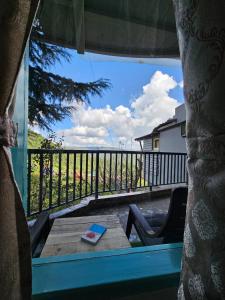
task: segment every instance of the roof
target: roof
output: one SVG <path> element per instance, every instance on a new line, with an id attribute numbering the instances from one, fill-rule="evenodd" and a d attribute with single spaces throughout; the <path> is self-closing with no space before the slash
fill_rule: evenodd
<path id="1" fill-rule="evenodd" d="M 151 138 L 153 135 L 157 135 L 158 133 L 157 129 L 155 128 L 151 133 L 137 138 L 135 138 L 135 141 L 139 141 Z"/>
<path id="2" fill-rule="evenodd" d="M 161 124 L 154 128 L 152 132 L 146 135 L 136 138 L 135 141 L 139 141 L 147 139 L 152 137 L 158 134 L 159 134 L 160 131 L 165 128 L 169 128 L 174 125 L 176 124 L 177 120 L 176 118 L 170 118 L 172 119 L 168 119 L 166 122 L 162 123 Z M 169 126 L 166 125 L 171 125 Z"/>
<path id="3" fill-rule="evenodd" d="M 154 57 L 179 58 L 179 50 L 176 31 L 176 26 L 172 1 L 164 0 L 115 0 L 87 0 L 83 1 L 79 0 L 49 0 L 47 1 L 41 1 L 40 8 L 37 16 L 41 26 L 43 33 L 39 38 L 53 44 L 75 49 L 80 53 L 88 51 L 110 55 L 115 55 L 131 57 Z"/>

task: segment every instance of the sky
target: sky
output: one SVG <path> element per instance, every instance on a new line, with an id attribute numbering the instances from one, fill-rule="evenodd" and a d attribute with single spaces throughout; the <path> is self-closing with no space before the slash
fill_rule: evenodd
<path id="1" fill-rule="evenodd" d="M 76 81 L 83 82 L 95 81 L 101 78 L 108 79 L 112 85 L 111 89 L 105 90 L 102 97 L 90 97 L 90 105 L 76 105 L 76 109 L 71 118 L 67 117 L 64 121 L 56 123 L 52 128 L 59 137 L 63 136 L 65 147 L 111 147 L 127 149 L 135 149 L 139 148 L 139 144 L 133 140 L 138 137 L 149 133 L 158 125 L 174 115 L 175 108 L 183 102 L 183 82 L 181 66 L 179 61 L 173 60 L 156 60 L 126 59 L 88 53 L 84 55 L 80 55 L 71 50 L 72 55 L 72 59 L 70 63 L 57 64 L 51 71 Z"/>

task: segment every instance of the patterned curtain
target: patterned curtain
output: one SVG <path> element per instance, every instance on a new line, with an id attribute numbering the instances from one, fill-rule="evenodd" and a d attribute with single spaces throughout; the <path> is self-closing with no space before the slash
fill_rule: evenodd
<path id="1" fill-rule="evenodd" d="M 187 144 L 188 154 L 189 190 L 186 225 L 184 241 L 184 248 L 180 286 L 177 299 L 196 299 L 200 300 L 207 299 L 225 299 L 225 63 L 224 59 L 225 43 L 225 0 L 174 0 L 175 11 L 179 43 L 184 76 L 184 88 L 187 116 Z"/>
<path id="2" fill-rule="evenodd" d="M 38 4 L 38 0 L 0 0 L 0 298 L 6 300 L 24 300 L 31 299 L 31 260 L 29 234 L 19 192 L 13 174 L 9 147 L 14 145 L 15 141 L 15 129 L 12 120 L 15 97 L 14 97 L 17 78 L 25 47 L 28 38 L 32 23 Z"/>

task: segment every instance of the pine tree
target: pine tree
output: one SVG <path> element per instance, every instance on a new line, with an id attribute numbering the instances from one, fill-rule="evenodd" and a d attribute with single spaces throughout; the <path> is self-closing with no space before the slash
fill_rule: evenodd
<path id="1" fill-rule="evenodd" d="M 47 43 L 42 39 L 43 34 L 37 23 L 33 28 L 30 40 L 29 51 L 29 56 L 30 60 L 29 67 L 29 123 L 32 125 L 36 125 L 51 132 L 51 125 L 58 121 L 62 121 L 67 116 L 71 116 L 72 111 L 75 109 L 74 103 L 76 102 L 89 103 L 89 95 L 95 95 L 102 96 L 103 91 L 111 86 L 110 82 L 106 79 L 100 79 L 96 81 L 86 83 L 76 82 L 69 78 L 66 78 L 51 72 L 48 69 L 56 63 L 69 62 L 71 61 L 71 52 L 65 48 L 55 45 Z"/>

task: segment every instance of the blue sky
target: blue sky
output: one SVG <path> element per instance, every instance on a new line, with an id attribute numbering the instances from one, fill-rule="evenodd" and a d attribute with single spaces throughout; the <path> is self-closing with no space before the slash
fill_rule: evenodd
<path id="1" fill-rule="evenodd" d="M 183 91 L 181 83 L 182 81 L 182 70 L 179 62 L 172 60 L 151 60 L 147 63 L 139 62 L 139 59 L 133 60 L 105 56 L 88 53 L 84 55 L 78 55 L 75 51 L 71 51 L 73 60 L 69 63 L 57 64 L 51 71 L 79 82 L 87 82 L 97 80 L 101 78 L 109 79 L 112 85 L 111 89 L 105 91 L 102 98 L 96 97 L 90 97 L 91 104 L 90 107 L 82 107 L 82 113 L 76 113 L 71 119 L 67 118 L 62 122 L 55 124 L 52 129 L 60 135 L 66 135 L 66 146 L 79 146 L 78 139 L 73 138 L 77 133 L 80 139 L 82 136 L 82 146 L 93 144 L 96 141 L 93 130 L 88 134 L 90 128 L 95 128 L 96 132 L 102 128 L 103 132 L 99 136 L 106 141 L 108 146 L 113 143 L 118 144 L 119 139 L 123 139 L 123 134 L 119 135 L 118 128 L 112 128 L 112 122 L 107 123 L 107 121 L 96 123 L 95 120 L 87 125 L 82 121 L 88 118 L 87 111 L 92 115 L 100 113 L 99 117 L 106 115 L 110 115 L 115 116 L 114 112 L 118 112 L 118 106 L 122 116 L 121 123 L 124 119 L 124 113 L 127 119 L 132 118 L 132 120 L 137 117 L 141 123 L 140 110 L 136 105 L 131 105 L 138 99 L 139 102 L 148 101 L 148 97 L 153 97 L 154 91 L 151 86 L 151 79 L 157 77 L 159 82 L 159 89 L 165 90 L 160 99 L 168 95 L 169 99 L 165 98 L 165 105 L 171 106 L 167 111 L 157 119 L 159 122 L 169 118 L 175 106 L 183 102 Z M 139 130 L 134 130 L 132 137 L 133 138 L 138 137 L 133 135 L 143 134 L 152 129 L 153 125 L 149 125 L 146 129 L 140 130 L 140 124 L 133 127 L 139 126 Z M 149 119 L 154 117 L 157 113 L 153 114 L 154 106 L 158 105 L 156 100 L 152 100 L 151 104 L 152 114 L 150 109 Z M 141 98 L 144 93 L 142 88 L 147 85 L 149 90 L 143 99 Z M 178 102 L 171 105 L 170 98 Z M 165 86 L 165 81 L 170 85 L 167 89 Z M 107 127 L 107 132 L 105 132 L 103 127 Z M 95 144 L 101 145 L 101 142 Z M 156 75 L 157 71 L 161 72 Z M 164 102 L 160 105 L 164 106 Z M 159 96 L 155 95 L 156 99 Z M 162 81 L 162 88 L 160 85 Z M 85 144 L 85 137 L 87 141 Z M 92 139 L 87 138 L 92 137 Z"/>

